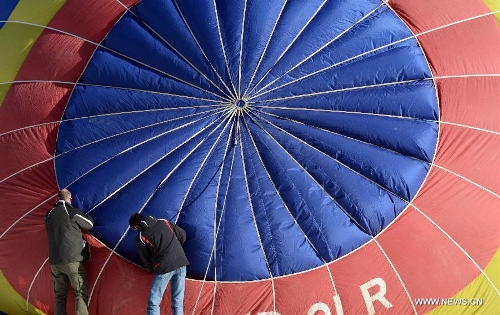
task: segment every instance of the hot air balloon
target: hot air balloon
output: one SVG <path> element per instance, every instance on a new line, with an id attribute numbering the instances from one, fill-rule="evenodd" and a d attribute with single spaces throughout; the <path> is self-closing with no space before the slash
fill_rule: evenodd
<path id="1" fill-rule="evenodd" d="M 370 0 L 294 1 L 60 0 L 36 1 L 6 0 L 0 10 L 0 311 L 6 314 L 53 314 L 54 298 L 44 219 L 60 188 L 71 189 L 75 205 L 94 218 L 95 225 L 85 237 L 92 247 L 92 259 L 86 263 L 89 283 L 89 308 L 91 315 L 144 313 L 151 277 L 138 260 L 128 219 L 135 212 L 171 220 L 185 229 L 189 237 L 184 246 L 189 261 L 184 312 L 191 314 L 495 314 L 500 308 L 500 57 L 500 9 L 498 1 L 462 0 Z M 161 309 L 168 313 L 170 305 L 167 293 Z"/>

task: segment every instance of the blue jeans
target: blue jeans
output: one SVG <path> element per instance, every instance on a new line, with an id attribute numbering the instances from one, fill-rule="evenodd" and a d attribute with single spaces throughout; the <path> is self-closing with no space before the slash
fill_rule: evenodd
<path id="1" fill-rule="evenodd" d="M 160 305 L 164 293 L 170 280 L 171 280 L 171 306 L 173 315 L 183 315 L 183 304 L 185 287 L 186 267 L 184 266 L 168 273 L 162 274 L 154 275 L 151 285 L 147 309 L 147 315 L 160 315 Z"/>

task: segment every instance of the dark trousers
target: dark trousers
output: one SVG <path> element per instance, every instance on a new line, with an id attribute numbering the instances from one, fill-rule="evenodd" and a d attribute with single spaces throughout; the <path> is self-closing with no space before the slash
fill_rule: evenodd
<path id="1" fill-rule="evenodd" d="M 73 263 L 58 265 L 51 265 L 51 270 L 54 282 L 55 302 L 55 308 L 54 315 L 67 315 L 66 306 L 68 291 L 68 279 L 75 296 L 75 311 L 76 315 L 88 315 L 88 311 L 87 307 L 88 303 L 86 272 L 83 262 L 75 262 Z"/>

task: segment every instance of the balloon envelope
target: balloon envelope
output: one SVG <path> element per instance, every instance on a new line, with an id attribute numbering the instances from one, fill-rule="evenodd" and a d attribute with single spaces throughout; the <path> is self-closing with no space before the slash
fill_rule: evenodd
<path id="1" fill-rule="evenodd" d="M 52 314 L 54 300 L 43 217 L 53 205 L 58 188 L 69 188 L 73 193 L 74 204 L 95 219 L 95 226 L 86 237 L 92 246 L 93 259 L 87 263 L 91 314 L 136 314 L 145 308 L 151 277 L 141 266 L 134 244 L 135 232 L 128 229 L 128 218 L 135 212 L 171 220 L 187 230 L 188 240 L 184 246 L 189 262 L 185 304 L 186 314 L 254 314 L 270 312 L 281 314 L 374 314 L 386 312 L 398 314 L 494 312 L 500 305 L 498 268 L 500 185 L 495 175 L 499 172 L 500 28 L 492 7 L 481 1 L 418 1 L 278 1 L 89 1 L 83 3 L 68 0 L 29 4 L 24 1 L 9 1 L 0 10 L 1 75 L 0 96 L 0 210 L 4 218 L 0 224 L 1 290 L 7 298 L 0 303 L 0 310 L 12 315 L 21 312 Z M 162 308 L 167 313 L 170 303 L 166 293 Z"/>

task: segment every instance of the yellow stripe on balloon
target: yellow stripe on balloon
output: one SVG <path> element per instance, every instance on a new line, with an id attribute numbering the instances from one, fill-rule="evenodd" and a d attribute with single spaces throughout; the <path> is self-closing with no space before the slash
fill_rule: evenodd
<path id="1" fill-rule="evenodd" d="M 21 0 L 14 9 L 8 20 L 0 30 L 0 70 L 0 108 L 11 85 L 10 82 L 14 81 L 18 72 L 30 50 L 38 38 L 45 27 L 64 4 L 67 0 L 47 0 L 41 1 Z M 15 22 L 19 22 L 40 25 L 36 26 L 18 23 Z"/>
<path id="2" fill-rule="evenodd" d="M 28 309 L 26 309 L 26 300 L 19 295 L 12 287 L 3 275 L 3 274 L 0 270 L 0 282 L 1 294 L 2 298 L 0 300 L 0 311 L 7 314 L 28 314 L 47 315 L 44 312 L 36 308 L 30 304 L 28 304 Z"/>
<path id="3" fill-rule="evenodd" d="M 500 0 L 484 0 L 485 3 L 492 12 L 499 12 L 500 10 Z M 494 15 L 496 19 L 500 26 L 500 13 L 498 13 Z"/>
<path id="4" fill-rule="evenodd" d="M 486 315 L 497 314 L 500 309 L 500 296 L 493 286 L 500 289 L 500 248 L 494 256 L 485 269 L 484 272 L 490 281 L 482 274 L 463 289 L 456 295 L 452 297 L 427 297 L 437 299 L 440 306 L 426 314 L 428 315 L 447 315 L 451 314 L 458 315 L 472 314 L 477 315 Z"/>

